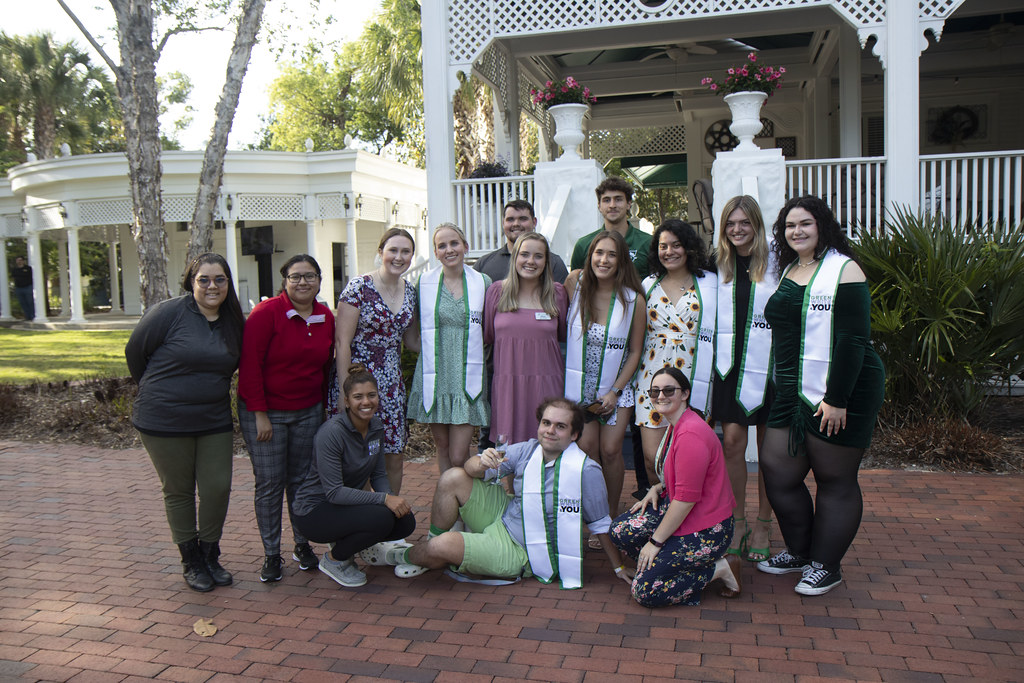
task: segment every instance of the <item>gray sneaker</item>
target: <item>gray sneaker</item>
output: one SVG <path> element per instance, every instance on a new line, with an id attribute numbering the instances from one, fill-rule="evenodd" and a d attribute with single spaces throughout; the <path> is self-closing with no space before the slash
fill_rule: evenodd
<path id="1" fill-rule="evenodd" d="M 356 565 L 352 558 L 342 561 L 338 561 L 331 558 L 330 553 L 326 553 L 320 558 L 319 565 L 320 571 L 342 586 L 349 587 L 359 587 L 365 585 L 367 581 L 366 575 Z"/>

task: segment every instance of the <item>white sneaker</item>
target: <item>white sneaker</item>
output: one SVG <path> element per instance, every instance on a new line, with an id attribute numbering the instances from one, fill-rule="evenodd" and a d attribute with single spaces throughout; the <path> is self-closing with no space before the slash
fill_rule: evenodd
<path id="1" fill-rule="evenodd" d="M 342 586 L 349 587 L 359 587 L 365 585 L 367 581 L 366 575 L 356 565 L 352 558 L 342 561 L 337 561 L 330 557 L 330 553 L 326 553 L 320 558 L 319 567 L 320 571 Z"/>

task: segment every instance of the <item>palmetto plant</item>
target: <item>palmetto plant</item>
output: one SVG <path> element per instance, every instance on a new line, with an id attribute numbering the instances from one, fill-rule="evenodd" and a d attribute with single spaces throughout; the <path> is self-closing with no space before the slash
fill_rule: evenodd
<path id="1" fill-rule="evenodd" d="M 887 372 L 886 403 L 882 414 L 891 425 L 930 416 L 968 418 L 983 405 L 993 379 L 1005 380 L 1024 371 L 1024 287 L 1017 284 L 1024 280 L 1024 226 L 988 225 L 955 225 L 940 216 L 916 216 L 897 209 L 888 222 L 886 232 L 876 235 L 864 234 L 855 249 L 872 289 L 872 335 Z"/>

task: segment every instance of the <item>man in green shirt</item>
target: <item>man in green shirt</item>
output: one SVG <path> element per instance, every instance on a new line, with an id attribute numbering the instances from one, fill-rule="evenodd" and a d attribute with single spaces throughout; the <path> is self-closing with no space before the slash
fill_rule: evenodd
<path id="1" fill-rule="evenodd" d="M 629 248 L 631 260 L 641 280 L 649 274 L 648 259 L 651 236 L 628 222 L 633 194 L 633 187 L 627 180 L 616 176 L 609 176 L 596 187 L 599 210 L 603 217 L 604 224 L 600 229 L 581 238 L 575 244 L 571 259 L 571 270 L 581 269 L 584 265 L 587 251 L 594 238 L 601 232 L 605 230 L 617 232 L 623 236 Z"/>

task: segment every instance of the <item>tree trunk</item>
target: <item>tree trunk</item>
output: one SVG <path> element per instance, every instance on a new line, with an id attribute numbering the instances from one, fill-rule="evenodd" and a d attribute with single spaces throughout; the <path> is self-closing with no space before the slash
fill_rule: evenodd
<path id="1" fill-rule="evenodd" d="M 145 310 L 170 296 L 167 278 L 167 238 L 162 219 L 160 145 L 158 122 L 158 99 L 155 72 L 155 51 L 153 45 L 153 17 L 151 3 L 135 0 L 110 0 L 117 19 L 117 31 L 121 65 L 115 71 L 117 87 L 122 107 L 133 205 L 133 235 L 139 255 L 142 302 Z"/>
<path id="2" fill-rule="evenodd" d="M 211 251 L 213 246 L 212 233 L 214 209 L 221 185 L 227 143 L 239 99 L 242 84 L 261 22 L 266 0 L 246 0 L 240 17 L 232 51 L 228 61 L 224 87 L 216 109 L 216 118 L 211 137 L 206 149 L 197 192 L 196 205 L 192 220 L 188 253 L 188 262 L 203 253 Z"/>
<path id="3" fill-rule="evenodd" d="M 56 130 L 55 115 L 53 107 L 47 104 L 40 103 L 36 110 L 34 118 L 34 150 L 39 159 L 49 159 L 54 158 L 54 152 L 56 136 Z"/>

